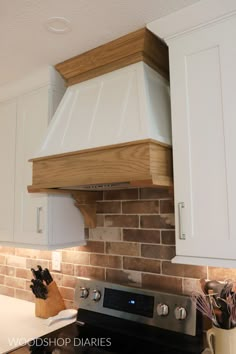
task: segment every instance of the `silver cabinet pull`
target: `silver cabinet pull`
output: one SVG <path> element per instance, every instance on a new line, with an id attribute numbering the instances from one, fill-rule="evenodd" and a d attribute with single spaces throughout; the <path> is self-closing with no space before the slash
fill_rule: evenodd
<path id="1" fill-rule="evenodd" d="M 184 202 L 179 202 L 178 205 L 178 209 L 179 225 L 179 239 L 184 240 L 186 239 L 186 236 L 184 232 L 183 234 L 183 228 L 182 211 L 184 207 L 185 207 Z"/>
<path id="2" fill-rule="evenodd" d="M 43 231 L 40 224 L 41 224 L 41 217 L 40 219 L 42 209 L 44 208 L 41 207 L 37 207 L 37 233 L 42 233 Z"/>

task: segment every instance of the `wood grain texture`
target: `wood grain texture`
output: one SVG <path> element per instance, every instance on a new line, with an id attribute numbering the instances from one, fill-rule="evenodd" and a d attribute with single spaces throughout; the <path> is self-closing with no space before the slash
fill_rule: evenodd
<path id="1" fill-rule="evenodd" d="M 35 316 L 37 317 L 44 318 L 48 318 L 57 315 L 60 311 L 65 309 L 65 305 L 61 295 L 58 289 L 57 285 L 54 281 L 47 286 L 48 292 L 48 294 L 46 300 L 37 298 L 35 300 Z"/>
<path id="2" fill-rule="evenodd" d="M 81 204 L 80 202 L 76 202 L 75 205 L 78 208 L 82 214 L 84 218 L 84 221 L 85 227 L 94 228 L 96 227 L 96 205 L 95 203 L 87 204 Z"/>
<path id="3" fill-rule="evenodd" d="M 172 165 L 171 148 L 159 144 L 159 143 L 146 139 L 147 140 L 125 144 L 119 144 L 111 146 L 110 148 L 104 147 L 93 149 L 88 149 L 84 152 L 80 150 L 77 155 L 75 152 L 32 160 L 33 164 L 33 185 L 29 187 L 29 191 L 38 190 L 44 188 L 72 188 L 85 185 L 114 183 L 129 182 L 134 182 L 136 186 L 138 181 L 147 181 L 152 180 L 152 184 L 158 184 L 164 186 L 170 186 L 172 183 Z"/>
<path id="4" fill-rule="evenodd" d="M 147 29 L 145 28 L 128 34 L 110 42 L 58 64 L 55 67 L 66 81 L 66 85 L 72 85 L 112 71 L 137 62 L 143 61 L 168 79 L 169 75 L 168 56 L 168 50 L 167 46 Z"/>

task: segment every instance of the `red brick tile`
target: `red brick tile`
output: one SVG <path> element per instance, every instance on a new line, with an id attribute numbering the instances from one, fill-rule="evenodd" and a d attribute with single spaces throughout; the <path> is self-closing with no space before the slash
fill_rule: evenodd
<path id="1" fill-rule="evenodd" d="M 89 254 L 85 253 L 86 252 L 70 251 L 62 251 L 62 261 L 63 263 L 80 264 L 89 264 Z"/>
<path id="2" fill-rule="evenodd" d="M 172 189 L 161 187 L 163 188 L 142 188 L 140 191 L 140 199 L 163 199 L 170 198 L 173 196 L 173 192 Z"/>
<path id="3" fill-rule="evenodd" d="M 103 227 L 104 225 L 104 215 L 100 214 L 97 214 L 96 217 L 96 226 L 99 227 Z"/>
<path id="4" fill-rule="evenodd" d="M 15 273 L 16 271 L 16 277 L 26 279 L 32 279 L 33 277 L 32 272 L 28 269 L 16 268 Z"/>
<path id="5" fill-rule="evenodd" d="M 120 213 L 121 211 L 121 203 L 116 201 L 101 201 L 96 203 L 97 207 L 97 213 L 102 214 L 107 213 L 105 214 L 109 214 Z"/>
<path id="6" fill-rule="evenodd" d="M 59 272 L 52 271 L 50 272 L 53 279 L 55 281 L 58 286 L 62 286 L 63 278 L 63 274 Z"/>
<path id="7" fill-rule="evenodd" d="M 141 273 L 139 272 L 125 270 L 109 269 L 107 267 L 106 272 L 106 281 L 122 284 L 132 285 L 135 284 L 140 284 L 141 282 Z"/>
<path id="8" fill-rule="evenodd" d="M 125 214 L 158 214 L 159 212 L 159 201 L 157 200 L 153 201 L 130 201 L 122 202 L 122 213 Z"/>
<path id="9" fill-rule="evenodd" d="M 163 214 L 169 214 L 174 213 L 174 203 L 173 199 L 169 199 L 171 200 L 160 200 L 160 213 Z"/>
<path id="10" fill-rule="evenodd" d="M 35 298 L 34 294 L 30 291 L 20 289 L 16 289 L 15 292 L 15 296 L 16 298 L 32 302 L 35 302 Z"/>
<path id="11" fill-rule="evenodd" d="M 104 253 L 104 242 L 98 241 L 91 241 L 91 240 L 87 242 L 87 245 L 83 246 L 81 246 L 77 247 L 77 250 L 83 252 L 87 252 L 100 253 Z"/>
<path id="12" fill-rule="evenodd" d="M 174 293 L 182 293 L 182 280 L 181 278 L 166 276 L 143 273 L 142 276 L 142 283 L 143 287 L 151 289 L 169 292 Z"/>
<path id="13" fill-rule="evenodd" d="M 224 281 L 225 280 L 230 279 L 236 281 L 236 269 L 224 268 L 209 267 L 208 270 L 208 278 L 212 280 Z"/>
<path id="14" fill-rule="evenodd" d="M 69 300 L 74 300 L 74 289 L 70 288 L 62 287 L 63 286 L 59 287 L 59 290 L 63 298 Z"/>
<path id="15" fill-rule="evenodd" d="M 62 286 L 71 288 L 75 288 L 76 282 L 76 277 L 72 276 L 63 275 L 62 282 Z"/>
<path id="16" fill-rule="evenodd" d="M 136 242 L 147 243 L 160 243 L 160 231 L 158 230 L 152 230 L 146 229 L 148 230 L 142 229 L 123 229 L 123 240 L 126 241 Z"/>
<path id="17" fill-rule="evenodd" d="M 136 215 L 106 215 L 105 217 L 105 221 L 104 225 L 107 227 L 139 227 L 139 217 Z"/>
<path id="18" fill-rule="evenodd" d="M 0 274 L 12 276 L 15 276 L 15 270 L 16 268 L 3 265 L 0 265 Z"/>
<path id="19" fill-rule="evenodd" d="M 126 189 L 122 190 L 114 190 L 104 191 L 104 200 L 131 200 L 138 199 L 139 196 L 138 189 Z"/>
<path id="20" fill-rule="evenodd" d="M 0 254 L 9 255 L 14 255 L 15 253 L 15 248 L 11 247 L 0 246 Z"/>
<path id="21" fill-rule="evenodd" d="M 122 258 L 118 256 L 105 255 L 97 254 L 91 254 L 90 257 L 90 264 L 95 266 L 113 268 L 121 268 L 122 266 Z"/>
<path id="22" fill-rule="evenodd" d="M 9 254 L 6 258 L 6 265 L 17 267 L 26 268 L 26 259 L 22 257 L 10 255 Z"/>
<path id="23" fill-rule="evenodd" d="M 15 296 L 15 289 L 11 287 L 3 286 L 5 285 L 0 285 L 0 294 L 13 297 Z"/>
<path id="24" fill-rule="evenodd" d="M 67 309 L 76 309 L 77 311 L 78 307 L 74 301 L 72 300 L 63 299 L 64 301 L 64 303 Z"/>
<path id="25" fill-rule="evenodd" d="M 4 275 L 0 275 L 0 284 L 5 284 L 5 276 Z"/>
<path id="26" fill-rule="evenodd" d="M 37 269 L 37 265 L 41 265 L 43 269 L 44 268 L 49 268 L 49 261 L 47 260 L 43 260 L 22 258 L 25 262 L 26 260 L 26 265 L 25 267 L 30 269 L 32 268 Z M 18 265 L 18 267 L 24 268 L 24 266 L 22 265 Z"/>
<path id="27" fill-rule="evenodd" d="M 52 253 L 51 251 L 41 250 L 39 252 L 39 259 L 51 260 L 52 258 Z"/>
<path id="28" fill-rule="evenodd" d="M 15 251 L 15 255 L 18 256 L 28 258 L 36 259 L 40 259 L 40 251 L 38 250 L 30 249 L 20 248 L 16 248 Z"/>
<path id="29" fill-rule="evenodd" d="M 162 244 L 176 245 L 175 244 L 175 230 L 162 230 L 161 233 L 161 238 Z"/>
<path id="30" fill-rule="evenodd" d="M 207 278 L 207 267 L 201 266 L 197 266 L 178 264 L 174 264 L 170 262 L 166 261 L 162 261 L 162 273 L 167 275 L 171 275 L 183 277 L 192 278 L 198 278 L 196 279 L 203 278 Z"/>
<path id="31" fill-rule="evenodd" d="M 6 256 L 5 255 L 1 255 L 0 253 L 0 264 L 4 265 L 6 261 Z"/>
<path id="32" fill-rule="evenodd" d="M 199 279 L 196 279 L 186 278 L 184 279 L 183 280 L 183 293 L 187 295 L 192 295 L 190 294 L 194 291 L 201 291 L 201 287 Z"/>
<path id="33" fill-rule="evenodd" d="M 138 256 L 139 254 L 139 246 L 137 243 L 119 242 L 107 242 L 106 245 L 106 253 L 108 254 L 127 255 L 134 256 Z"/>
<path id="34" fill-rule="evenodd" d="M 151 258 L 161 259 L 170 260 L 175 256 L 175 247 L 171 246 L 159 245 L 152 245 L 142 244 L 141 247 L 141 255 L 142 257 Z"/>
<path id="35" fill-rule="evenodd" d="M 142 272 L 158 273 L 159 275 L 160 271 L 160 261 L 158 260 L 149 259 L 145 258 L 137 257 L 124 257 L 123 261 L 123 265 L 124 269 L 134 270 Z"/>
<path id="36" fill-rule="evenodd" d="M 121 228 L 109 227 L 97 227 L 93 229 L 90 229 L 89 232 L 89 239 L 95 241 L 117 241 L 121 240 Z"/>
<path id="37" fill-rule="evenodd" d="M 68 275 L 74 275 L 74 266 L 73 264 L 65 263 L 61 263 L 61 270 L 63 274 Z"/>
<path id="38" fill-rule="evenodd" d="M 105 279 L 105 269 L 103 268 L 88 266 L 81 266 L 75 265 L 75 274 L 76 276 L 87 277 L 94 279 L 103 280 Z"/>
<path id="39" fill-rule="evenodd" d="M 164 229 L 174 229 L 174 215 L 172 214 L 163 214 L 161 215 L 142 215 L 140 220 L 140 224 L 142 228 Z"/>
<path id="40" fill-rule="evenodd" d="M 11 287 L 23 289 L 25 289 L 26 285 L 26 283 L 25 279 L 18 278 L 6 276 L 5 279 L 5 285 Z"/>

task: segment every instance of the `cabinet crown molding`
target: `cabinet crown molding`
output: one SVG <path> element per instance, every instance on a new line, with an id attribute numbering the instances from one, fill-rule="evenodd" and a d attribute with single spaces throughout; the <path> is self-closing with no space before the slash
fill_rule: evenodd
<path id="1" fill-rule="evenodd" d="M 211 24 L 217 21 L 226 19 L 227 18 L 236 15 L 236 4 L 235 0 L 228 0 L 224 1 L 220 0 L 204 0 L 193 4 L 178 11 L 161 18 L 153 21 L 147 24 L 147 28 L 152 32 L 159 37 L 163 39 L 167 42 L 172 39 L 178 36 L 185 34 L 189 32 Z"/>
<path id="2" fill-rule="evenodd" d="M 41 68 L 33 73 L 22 78 L 5 84 L 0 87 L 0 102 L 4 102 L 6 101 L 28 93 L 45 86 L 49 85 L 53 88 L 64 88 L 64 81 L 59 74 L 54 68 L 53 66 L 45 66 L 47 67 Z"/>

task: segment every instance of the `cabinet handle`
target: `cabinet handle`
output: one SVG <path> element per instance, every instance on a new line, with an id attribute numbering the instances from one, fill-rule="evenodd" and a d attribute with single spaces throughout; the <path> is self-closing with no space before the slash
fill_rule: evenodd
<path id="1" fill-rule="evenodd" d="M 37 233 L 42 233 L 43 231 L 41 227 L 40 228 L 41 221 L 41 217 L 40 219 L 42 209 L 44 208 L 40 207 L 37 207 Z"/>
<path id="2" fill-rule="evenodd" d="M 184 202 L 179 202 L 178 205 L 178 209 L 179 225 L 179 239 L 184 240 L 186 239 L 186 237 L 185 233 L 183 233 L 182 215 L 182 209 L 185 207 Z"/>

